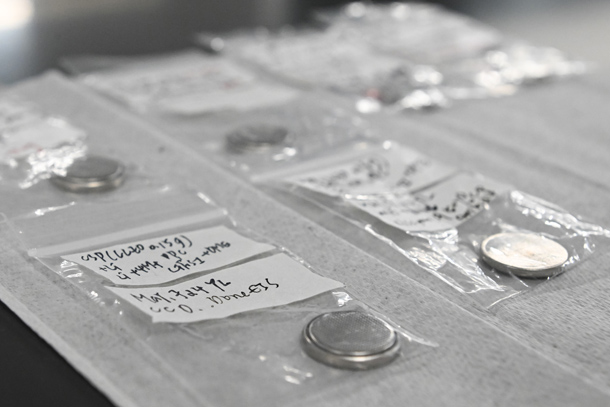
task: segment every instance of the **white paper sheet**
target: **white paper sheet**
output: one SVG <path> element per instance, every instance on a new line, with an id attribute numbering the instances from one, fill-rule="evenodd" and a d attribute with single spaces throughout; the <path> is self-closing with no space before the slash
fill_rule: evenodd
<path id="1" fill-rule="evenodd" d="M 251 240 L 224 226 L 203 229 L 138 241 L 62 256 L 65 260 L 76 263 L 89 269 L 117 284 L 124 285 L 148 285 L 165 283 L 194 273 L 216 269 L 274 249 L 272 245 Z"/>
<path id="2" fill-rule="evenodd" d="M 284 254 L 280 254 L 250 262 L 170 286 L 141 288 L 108 288 L 113 292 L 151 317 L 156 322 L 186 323 L 210 319 L 217 319 L 252 310 L 283 305 L 302 300 L 344 286 L 341 283 L 315 274 L 298 262 Z"/>
<path id="3" fill-rule="evenodd" d="M 507 187 L 494 181 L 475 175 L 462 173 L 415 194 L 404 193 L 394 194 L 374 195 L 348 200 L 351 204 L 390 225 L 409 232 L 420 231 L 435 231 L 453 228 L 464 222 L 484 209 L 485 205 L 507 189 Z"/>
<path id="4" fill-rule="evenodd" d="M 383 149 L 334 165 L 288 178 L 287 181 L 315 191 L 332 196 L 349 195 L 355 196 L 373 194 L 407 192 L 415 191 L 446 178 L 456 171 L 453 168 L 431 159 L 416 151 L 400 146 L 393 146 L 389 149 Z"/>

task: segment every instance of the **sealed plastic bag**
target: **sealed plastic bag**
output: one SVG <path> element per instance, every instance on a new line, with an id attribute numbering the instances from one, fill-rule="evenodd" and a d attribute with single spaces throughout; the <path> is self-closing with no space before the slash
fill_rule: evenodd
<path id="1" fill-rule="evenodd" d="M 32 218 L 21 218 L 13 221 L 31 255 L 73 283 L 92 300 L 125 325 L 136 339 L 154 354 L 159 368 L 176 387 L 203 402 L 219 405 L 234 405 L 238 403 L 265 403 L 269 405 L 286 405 L 293 398 L 328 390 L 338 385 L 357 386 L 363 381 L 381 380 L 383 369 L 409 369 L 410 360 L 436 344 L 420 338 L 349 295 L 339 283 L 319 275 L 305 262 L 287 250 L 235 225 L 223 210 L 206 201 L 202 195 L 192 197 L 174 192 L 106 207 L 96 203 L 96 212 L 106 217 L 95 217 L 91 207 L 81 211 L 62 210 Z M 234 248 L 233 261 L 216 262 L 211 269 L 201 269 L 191 255 L 197 254 L 206 262 L 218 261 Z M 206 232 L 223 227 L 234 234 L 218 242 Z M 39 234 L 60 222 L 69 225 L 63 233 Z M 221 390 L 228 380 L 241 384 L 228 393 Z M 118 267 L 132 276 L 129 280 L 120 278 Z"/>
<path id="2" fill-rule="evenodd" d="M 154 191 L 166 188 L 165 180 L 151 178 L 147 169 L 133 163 L 127 155 L 114 149 L 90 148 L 81 138 L 84 133 L 61 121 L 46 118 L 45 122 L 34 122 L 26 130 L 22 128 L 9 136 L 19 137 L 29 134 L 42 137 L 48 142 L 53 141 L 54 131 L 60 133 L 56 136 L 63 139 L 67 135 L 74 136 L 72 144 L 63 144 L 58 147 L 50 146 L 46 148 L 30 145 L 36 151 L 29 151 L 26 157 L 15 157 L 11 159 L 15 166 L 8 164 L 3 168 L 0 189 L 2 194 L 11 197 L 2 202 L 0 209 L 8 218 L 30 214 L 40 214 L 82 204 L 118 202 Z"/>
<path id="3" fill-rule="evenodd" d="M 34 106 L 27 102 L 3 96 L 0 100 L 0 176 L 3 186 L 21 189 L 27 189 L 41 181 L 49 178 L 57 171 L 62 171 L 76 158 L 83 156 L 86 150 L 85 142 L 86 134 L 83 130 L 76 127 L 63 118 L 45 115 Z"/>
<path id="4" fill-rule="evenodd" d="M 22 100 L 18 100 L 4 95 L 0 96 L 0 133 L 9 128 L 18 126 L 21 124 L 40 119 L 41 113 L 36 108 L 36 107 Z"/>
<path id="5" fill-rule="evenodd" d="M 501 43 L 503 37 L 498 31 L 466 16 L 454 13 L 435 5 L 407 2 L 396 2 L 389 4 L 369 4 L 362 2 L 354 2 L 342 7 L 318 12 L 316 18 L 327 23 L 329 31 L 342 32 L 359 41 L 370 45 L 373 49 L 401 57 L 414 64 L 422 64 L 436 65 L 444 61 L 460 59 L 478 54 Z"/>
<path id="6" fill-rule="evenodd" d="M 328 25 L 327 31 L 338 33 L 354 41 L 369 45 L 372 50 L 401 58 L 404 63 L 387 74 L 376 78 L 376 82 L 369 87 L 368 98 L 359 101 L 360 110 L 364 113 L 380 110 L 382 104 L 391 110 L 418 110 L 448 106 L 452 100 L 487 98 L 512 95 L 522 87 L 544 80 L 562 78 L 585 73 L 586 64 L 563 53 L 557 49 L 529 44 L 504 36 L 496 30 L 472 19 L 433 5 L 404 2 L 400 2 L 384 5 L 355 2 L 340 8 L 319 12 L 317 17 Z"/>
<path id="7" fill-rule="evenodd" d="M 587 223 L 559 208 L 516 191 L 510 187 L 476 174 L 461 172 L 395 143 L 386 141 L 378 145 L 372 144 L 349 145 L 338 152 L 329 151 L 307 163 L 296 165 L 288 170 L 261 174 L 256 181 L 271 186 L 272 190 L 289 192 L 325 208 L 364 229 L 392 247 L 416 264 L 487 307 L 510 297 L 545 279 L 552 278 L 573 267 L 593 251 L 597 240 L 610 237 L 610 232 L 601 227 Z"/>
<path id="8" fill-rule="evenodd" d="M 246 111 L 256 107 L 280 104 L 293 98 L 297 92 L 287 87 L 257 77 L 253 72 L 226 59 L 208 56 L 196 51 L 185 51 L 180 53 L 152 57 L 126 58 L 83 56 L 64 60 L 63 64 L 71 73 L 79 74 L 79 80 L 105 95 L 122 103 L 139 112 L 188 116 L 212 113 L 225 110 Z"/>
<path id="9" fill-rule="evenodd" d="M 222 165 L 228 165 L 233 169 L 248 177 L 270 170 L 284 167 L 307 159 L 311 155 L 350 140 L 365 139 L 371 136 L 371 130 L 367 122 L 344 100 L 324 92 L 306 92 L 283 106 L 261 109 L 237 115 L 224 115 L 196 122 L 175 124 L 174 131 L 170 123 L 167 130 L 173 137 L 206 156 L 210 157 Z M 205 126 L 205 132 L 200 131 Z"/>
<path id="10" fill-rule="evenodd" d="M 373 52 L 368 45 L 346 35 L 341 31 L 315 30 L 286 30 L 278 33 L 268 33 L 264 32 L 229 35 L 226 40 L 227 46 L 225 55 L 244 64 L 248 64 L 291 84 L 303 88 L 328 89 L 352 95 L 365 95 L 373 82 L 403 65 L 403 61 L 398 58 Z"/>

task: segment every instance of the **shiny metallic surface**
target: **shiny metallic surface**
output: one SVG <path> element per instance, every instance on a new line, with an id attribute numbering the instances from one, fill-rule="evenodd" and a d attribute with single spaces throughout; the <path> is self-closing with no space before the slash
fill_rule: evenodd
<path id="1" fill-rule="evenodd" d="M 282 144 L 286 141 L 289 133 L 286 128 L 279 126 L 267 124 L 254 124 L 239 128 L 231 132 L 226 135 L 226 144 L 229 151 L 240 153 L 250 152 L 263 151 Z"/>
<path id="2" fill-rule="evenodd" d="M 563 265 L 569 258 L 568 252 L 561 244 L 537 234 L 529 233 L 500 233 L 489 237 L 483 241 L 481 248 L 481 257 L 488 265 L 501 272 L 514 274 L 519 277 L 530 278 L 545 278 L 560 273 Z"/>
<path id="3" fill-rule="evenodd" d="M 392 361 L 399 355 L 400 345 L 396 332 L 385 322 L 373 315 L 358 311 L 340 311 L 321 314 L 308 323 L 303 332 L 302 342 L 305 352 L 312 358 L 324 364 L 338 368 L 354 370 L 366 370 L 386 365 Z"/>
<path id="4" fill-rule="evenodd" d="M 113 189 L 119 186 L 123 183 L 125 176 L 125 169 L 124 165 L 114 160 L 108 158 L 96 156 L 89 156 L 75 160 L 66 170 L 65 175 L 57 175 L 51 178 L 51 182 L 58 187 L 67 191 L 79 193 L 103 191 Z"/>

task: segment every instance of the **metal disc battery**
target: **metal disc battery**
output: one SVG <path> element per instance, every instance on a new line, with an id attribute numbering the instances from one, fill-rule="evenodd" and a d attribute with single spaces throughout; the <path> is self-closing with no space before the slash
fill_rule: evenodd
<path id="1" fill-rule="evenodd" d="M 563 265 L 569 258 L 568 252 L 561 244 L 537 234 L 531 233 L 499 233 L 486 238 L 481 245 L 481 256 L 485 263 L 501 272 L 513 274 L 519 277 L 530 278 L 546 278 L 559 273 Z"/>
<path id="2" fill-rule="evenodd" d="M 125 177 L 125 169 L 124 165 L 117 161 L 108 158 L 97 156 L 87 156 L 75 160 L 66 170 L 65 175 L 57 175 L 51 178 L 51 182 L 60 188 L 71 192 L 75 192 L 79 193 L 103 191 L 115 188 L 121 185 Z"/>
<path id="3" fill-rule="evenodd" d="M 267 124 L 257 124 L 241 127 L 231 132 L 226 135 L 226 144 L 228 150 L 239 153 L 254 152 L 263 151 L 279 145 L 285 142 L 289 133 L 286 128 L 279 126 Z"/>
<path id="4" fill-rule="evenodd" d="M 371 314 L 359 311 L 340 311 L 321 314 L 309 322 L 303 331 L 302 340 L 304 350 L 314 360 L 333 367 L 355 370 L 366 370 L 386 365 L 392 361 L 399 355 L 400 347 L 400 342 L 396 331 L 381 319 Z"/>

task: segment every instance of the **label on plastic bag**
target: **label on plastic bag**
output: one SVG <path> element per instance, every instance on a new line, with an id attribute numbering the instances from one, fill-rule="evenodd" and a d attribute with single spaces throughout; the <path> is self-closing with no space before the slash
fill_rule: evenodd
<path id="1" fill-rule="evenodd" d="M 179 114 L 191 114 L 228 109 L 245 110 L 282 103 L 296 96 L 297 92 L 292 89 L 278 85 L 263 84 L 251 73 L 227 60 L 196 58 L 160 62 L 155 65 L 142 66 L 138 69 L 127 69 L 85 76 L 85 82 L 137 108 L 144 108 L 149 105 L 154 105 L 159 109 Z"/>
<path id="2" fill-rule="evenodd" d="M 351 204 L 390 225 L 409 232 L 422 231 L 436 231 L 454 228 L 479 212 L 498 195 L 506 191 L 507 187 L 496 182 L 478 176 L 467 174 L 459 174 L 432 187 L 414 194 L 405 193 L 370 196 L 363 198 L 348 200 Z"/>
<path id="3" fill-rule="evenodd" d="M 396 192 L 408 192 L 420 189 L 445 178 L 456 172 L 452 168 L 425 156 L 416 151 L 401 147 L 394 147 L 389 150 L 385 150 L 359 157 L 353 160 L 319 170 L 289 178 L 288 181 L 306 188 L 332 196 L 347 195 L 363 195 Z"/>
<path id="4" fill-rule="evenodd" d="M 154 322 L 164 322 L 183 323 L 222 318 L 247 311 L 283 305 L 306 299 L 324 292 L 343 287 L 341 283 L 315 274 L 301 264 L 284 254 L 279 254 L 270 257 L 250 262 L 174 285 L 163 287 L 133 288 L 108 288 L 113 292 L 151 317 Z"/>
<path id="5" fill-rule="evenodd" d="M 193 231 L 107 247 L 86 252 L 62 256 L 63 259 L 79 264 L 120 285 L 148 285 L 165 283 L 195 273 L 215 269 L 275 249 L 272 245 L 253 241 L 224 226 L 218 226 Z"/>
<path id="6" fill-rule="evenodd" d="M 81 130 L 70 125 L 62 120 L 56 119 L 47 119 L 28 122 L 5 131 L 0 139 L 0 162 L 23 158 L 41 151 L 58 147 L 61 145 L 75 143 L 84 137 L 85 133 Z"/>

